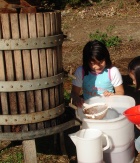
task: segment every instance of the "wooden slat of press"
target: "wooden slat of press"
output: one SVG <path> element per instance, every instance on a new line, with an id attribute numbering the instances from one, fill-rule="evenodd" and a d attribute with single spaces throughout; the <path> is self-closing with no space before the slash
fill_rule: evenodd
<path id="1" fill-rule="evenodd" d="M 6 70 L 6 80 L 11 81 L 15 80 L 14 79 L 14 61 L 12 55 L 12 51 L 4 51 L 5 62 Z M 1 14 L 2 30 L 4 40 L 5 39 L 10 39 L 11 37 L 11 31 L 10 26 L 9 15 L 7 14 Z M 10 93 L 8 93 L 9 97 L 9 108 L 7 109 L 11 110 L 8 112 L 12 114 L 17 114 L 17 104 L 16 93 L 14 92 Z"/>
<path id="2" fill-rule="evenodd" d="M 46 51 L 47 57 L 47 63 L 48 77 L 53 76 L 53 53 L 52 49 L 48 48 Z M 49 11 L 48 13 L 46 13 L 44 14 L 45 30 L 45 36 L 50 36 L 51 34 L 51 20 L 52 22 Z M 49 107 L 51 108 L 55 107 L 55 97 L 54 88 L 49 88 L 49 105 L 50 103 Z M 51 125 L 52 123 L 53 122 L 54 124 L 54 121 L 52 121 L 51 120 Z"/>
<path id="3" fill-rule="evenodd" d="M 33 49 L 32 51 L 31 49 L 31 58 L 32 68 L 33 78 L 35 79 L 39 79 L 40 77 L 40 73 L 39 68 L 40 70 L 39 63 L 38 51 L 37 49 Z M 28 16 L 29 33 L 30 38 L 36 38 L 37 36 L 36 21 L 36 14 L 34 13 L 29 13 Z M 41 90 L 36 90 L 34 91 L 35 99 L 35 109 L 37 109 L 33 111 L 42 111 L 42 99 Z M 40 123 L 37 124 L 37 125 L 39 129 L 42 129 L 44 127 L 42 122 Z M 38 19 L 37 22 L 38 20 L 38 24 L 40 23 Z"/>
<path id="4" fill-rule="evenodd" d="M 51 75 L 55 75 L 58 74 L 57 61 L 57 55 L 58 55 L 56 50 L 58 49 L 55 47 L 52 49 L 52 59 L 53 63 L 52 61 L 53 66 L 52 64 L 53 68 L 53 74 Z M 56 13 L 52 12 L 50 14 L 50 19 L 51 23 L 50 21 L 51 29 L 51 35 L 53 35 L 57 34 L 56 31 L 56 23 L 55 14 Z M 59 104 L 59 97 L 58 86 L 55 86 L 54 89 L 54 96 L 55 106 L 58 106 Z M 54 145 L 56 149 L 58 144 L 57 139 L 57 135 L 54 135 Z M 55 118 L 57 119 L 51 121 L 51 125 L 54 126 L 58 125 L 57 124 L 58 118 Z"/>
<path id="5" fill-rule="evenodd" d="M 24 50 L 22 51 L 23 61 L 24 77 L 25 80 L 29 80 L 32 79 L 31 61 L 30 50 Z M 29 38 L 28 33 L 28 21 L 27 14 L 21 13 L 19 16 L 20 20 L 19 18 L 20 22 L 20 26 L 21 38 L 24 39 Z M 27 104 L 26 104 L 28 112 L 34 112 L 34 96 L 33 91 L 29 91 L 27 92 L 26 93 L 26 98 Z M 33 124 L 29 125 L 29 126 L 31 130 L 35 130 L 36 129 L 36 125 L 34 124 Z"/>
<path id="6" fill-rule="evenodd" d="M 16 81 L 22 81 L 24 79 L 23 74 L 23 68 L 21 51 L 19 50 L 14 50 L 13 55 L 14 53 L 14 57 L 15 71 L 15 75 Z M 12 37 L 13 39 L 17 39 L 20 38 L 20 32 L 19 21 L 18 14 L 16 13 L 14 14 L 10 14 L 11 25 L 11 29 Z M 26 107 L 25 92 L 18 92 L 17 94 L 18 102 L 18 106 L 19 112 L 20 114 L 25 113 L 26 113 Z M 28 129 L 27 130 L 27 125 L 24 125 L 22 128 L 23 131 L 27 131 Z"/>
<path id="7" fill-rule="evenodd" d="M 0 94 L 1 106 L 0 104 L 2 111 L 1 109 L 2 113 L 3 114 L 8 114 L 8 104 L 7 93 L 0 93 Z M 0 51 L 0 81 L 5 81 L 5 74 L 6 74 L 4 65 L 5 59 L 4 61 L 4 56 L 3 51 Z M 4 130 L 5 132 L 9 132 L 10 130 L 10 126 L 4 126 Z M 0 28 L 0 38 L 2 38 L 2 30 L 1 29 L 3 28 Z M 1 16 L 0 19 L 1 21 Z"/>
<path id="8" fill-rule="evenodd" d="M 4 73 L 5 73 L 4 69 L 4 65 L 3 61 L 4 63 L 3 54 L 1 50 L 0 53 L 0 80 L 4 80 L 1 78 L 5 77 Z M 2 109 L 3 105 L 2 107 L 3 102 L 8 102 L 7 101 L 7 98 L 6 101 L 3 101 L 3 100 L 5 96 L 4 97 L 5 93 L 1 93 L 0 95 L 0 99 L 1 105 L 0 103 L 1 111 L 0 110 L 1 114 L 3 114 L 2 111 L 3 107 Z M 2 126 L 0 126 L 0 132 L 2 132 Z M 6 103 L 6 104 L 7 104 L 8 103 Z M 7 108 L 8 108 L 8 107 L 7 106 Z"/>
<path id="9" fill-rule="evenodd" d="M 57 47 L 57 52 L 58 56 L 57 61 L 58 59 L 58 73 L 59 73 L 63 71 L 62 60 L 62 45 L 61 45 Z M 57 32 L 56 30 L 57 33 L 62 33 L 61 28 L 61 12 L 56 12 L 56 28 Z M 63 84 L 60 84 L 59 87 L 59 96 L 60 104 L 64 102 L 64 99 L 63 94 L 64 96 L 63 88 Z"/>
<path id="10" fill-rule="evenodd" d="M 56 47 L 52 49 L 52 57 L 53 63 L 52 61 L 53 67 L 53 75 L 59 74 L 58 73 L 58 65 L 57 61 L 59 53 L 58 55 L 57 52 L 57 47 Z M 54 12 L 52 12 L 51 14 L 50 12 L 51 27 L 51 35 L 59 34 L 55 31 L 57 31 L 56 28 L 56 17 Z M 59 104 L 59 93 L 58 89 L 59 91 L 59 86 L 55 86 L 54 91 L 55 106 L 58 106 Z M 52 126 L 58 125 L 57 124 L 57 119 L 56 119 L 52 121 Z"/>
<path id="11" fill-rule="evenodd" d="M 58 73 L 58 60 L 59 54 L 57 52 L 57 47 L 56 47 L 52 49 L 53 53 L 53 75 L 57 75 Z M 52 21 L 51 22 L 51 35 L 56 35 L 61 33 L 57 33 L 57 29 L 55 28 L 57 28 L 56 23 L 56 15 L 53 11 L 50 16 Z M 55 89 L 55 105 L 58 106 L 59 104 L 59 97 L 58 86 L 56 86 Z"/>
<path id="12" fill-rule="evenodd" d="M 57 61 L 57 69 L 58 73 L 61 73 L 62 71 L 62 45 L 60 45 L 56 47 Z M 54 29 L 56 29 L 56 33 L 58 34 L 62 33 L 61 30 L 61 13 L 59 12 L 55 12 L 56 25 L 55 23 L 56 28 Z M 63 89 L 63 84 L 60 84 L 58 87 L 59 102 L 61 105 L 64 101 L 63 94 L 64 94 Z M 60 124 L 61 122 L 61 116 L 57 118 L 57 124 Z"/>
<path id="13" fill-rule="evenodd" d="M 40 70 L 40 74 L 41 78 L 43 78 L 47 77 L 47 65 L 46 50 L 44 49 L 39 49 L 39 54 Z M 44 20 L 43 15 L 42 13 L 38 13 L 36 14 L 37 24 L 37 29 L 38 37 L 43 37 L 45 36 L 44 27 Z M 42 100 L 43 110 L 45 110 L 49 109 L 49 100 L 48 89 L 44 89 L 43 91 L 42 89 Z M 48 121 L 46 122 L 45 123 L 46 126 L 50 126 L 50 122 Z"/>
<path id="14" fill-rule="evenodd" d="M 63 45 L 57 47 L 57 54 L 58 68 L 58 73 L 61 73 L 62 71 L 62 46 Z M 56 12 L 55 14 L 56 22 L 56 33 L 58 34 L 62 33 L 61 30 L 61 13 L 60 12 Z"/>

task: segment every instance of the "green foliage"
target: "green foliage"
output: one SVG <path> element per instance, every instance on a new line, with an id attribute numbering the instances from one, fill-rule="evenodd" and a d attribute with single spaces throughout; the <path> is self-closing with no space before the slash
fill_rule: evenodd
<path id="1" fill-rule="evenodd" d="M 114 2 L 116 0 L 105 0 L 109 2 Z"/>
<path id="2" fill-rule="evenodd" d="M 90 33 L 90 34 L 89 36 L 91 40 L 96 40 L 100 41 L 106 45 L 108 47 L 116 46 L 120 44 L 121 43 L 121 39 L 117 36 L 108 36 L 108 34 L 106 33 L 101 32 L 98 30 L 97 29 L 94 33 Z M 112 28 L 109 29 L 112 30 Z"/>
<path id="3" fill-rule="evenodd" d="M 78 7 L 82 6 L 89 5 L 89 1 L 85 0 L 41 0 L 41 6 L 45 7 L 45 9 L 51 10 L 55 10 L 66 9 L 64 8 L 68 5 L 72 7 Z"/>
<path id="4" fill-rule="evenodd" d="M 119 4 L 118 5 L 119 10 L 120 9 L 124 8 L 124 4 L 123 0 L 120 0 Z"/>
<path id="5" fill-rule="evenodd" d="M 128 41 L 132 41 L 133 39 L 132 35 L 131 37 L 130 35 L 128 38 Z"/>
<path id="6" fill-rule="evenodd" d="M 77 5 L 81 3 L 81 0 L 70 0 L 67 2 L 71 5 Z"/>
<path id="7" fill-rule="evenodd" d="M 64 92 L 64 100 L 69 101 L 70 101 L 70 93 L 68 93 L 65 89 Z"/>
<path id="8" fill-rule="evenodd" d="M 24 158 L 23 153 L 24 152 L 17 151 L 19 152 L 15 152 L 7 155 L 9 156 L 7 158 L 5 157 L 4 161 L 1 160 L 0 162 L 3 163 L 16 163 L 14 162 L 18 163 L 22 163 Z M 2 155 L 2 152 L 1 153 Z"/>
<path id="9" fill-rule="evenodd" d="M 106 30 L 108 34 L 109 32 L 111 34 L 112 31 L 115 27 L 115 25 L 109 25 Z"/>

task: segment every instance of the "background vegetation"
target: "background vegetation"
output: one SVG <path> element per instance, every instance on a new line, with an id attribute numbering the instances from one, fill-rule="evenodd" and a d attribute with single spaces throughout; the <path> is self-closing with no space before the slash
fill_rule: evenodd
<path id="1" fill-rule="evenodd" d="M 41 5 L 45 6 L 46 9 L 63 9 L 67 6 L 75 8 L 82 6 L 89 6 L 94 4 L 94 2 L 99 3 L 103 1 L 106 1 L 111 2 L 116 0 L 58 0 L 60 1 L 56 0 L 42 0 L 41 3 Z M 122 1 L 124 0 L 120 0 Z"/>

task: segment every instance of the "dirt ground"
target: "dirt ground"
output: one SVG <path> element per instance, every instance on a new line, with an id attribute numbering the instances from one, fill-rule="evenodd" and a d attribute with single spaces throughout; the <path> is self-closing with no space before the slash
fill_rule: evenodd
<path id="1" fill-rule="evenodd" d="M 63 66 L 65 71 L 69 71 L 69 67 L 73 67 L 73 73 L 77 67 L 82 64 L 81 59 L 82 61 L 82 50 L 86 42 L 90 40 L 89 34 L 98 31 L 103 32 L 108 34 L 107 31 L 109 28 L 113 28 L 110 33 L 113 36 L 117 36 L 122 39 L 122 43 L 118 46 L 109 48 L 111 58 L 114 63 L 120 70 L 123 75 L 127 75 L 127 66 L 130 60 L 134 57 L 140 55 L 140 16 L 139 12 L 140 8 L 140 3 L 138 3 L 134 0 L 117 0 L 113 2 L 105 1 L 101 3 L 94 3 L 93 6 L 88 6 L 81 8 L 74 9 L 70 8 L 65 9 L 62 13 L 62 29 L 63 33 L 67 36 L 63 44 Z M 64 87 L 68 90 L 70 86 L 70 82 L 66 82 Z"/>

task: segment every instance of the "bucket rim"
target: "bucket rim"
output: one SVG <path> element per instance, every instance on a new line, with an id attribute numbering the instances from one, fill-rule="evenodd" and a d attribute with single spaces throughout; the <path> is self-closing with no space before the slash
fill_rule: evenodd
<path id="1" fill-rule="evenodd" d="M 126 118 L 123 114 L 118 117 L 113 119 L 109 119 L 103 120 L 105 119 L 97 120 L 85 118 L 83 118 L 83 121 L 92 122 L 90 123 L 94 122 L 99 122 L 100 123 L 107 122 L 105 123 L 109 122 L 107 123 L 113 122 L 111 123 L 118 121 L 123 120 L 121 119 L 126 119 Z"/>
<path id="2" fill-rule="evenodd" d="M 94 139 L 100 138 L 98 137 L 103 135 L 103 132 L 101 130 L 93 128 L 87 128 L 87 129 L 82 129 L 78 131 L 77 130 L 76 137 L 79 139 L 85 141 L 90 140 L 88 141 L 92 141 Z M 95 137 L 91 138 L 93 137 L 88 138 L 80 137 L 78 135 L 79 132 L 83 131 L 84 133 L 84 130 L 86 131 L 87 130 L 91 130 L 97 132 L 95 131 L 99 132 L 99 134 L 95 136 L 96 135 L 92 135 Z"/>

